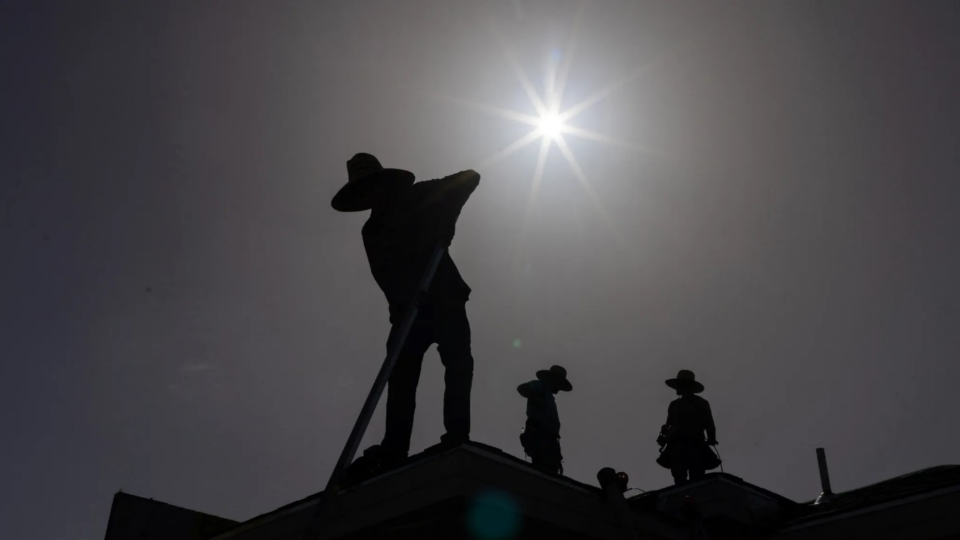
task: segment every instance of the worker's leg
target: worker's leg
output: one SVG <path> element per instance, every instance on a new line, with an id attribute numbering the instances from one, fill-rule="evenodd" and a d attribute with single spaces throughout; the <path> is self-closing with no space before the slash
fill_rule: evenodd
<path id="1" fill-rule="evenodd" d="M 471 332 L 464 304 L 436 310 L 435 315 L 435 337 L 442 362 L 445 368 L 444 425 L 446 433 L 441 440 L 454 444 L 468 440 L 470 432 L 470 401 L 473 373 L 473 358 L 471 352 Z"/>
<path id="2" fill-rule="evenodd" d="M 382 444 L 385 459 L 405 458 L 408 454 L 416 404 L 416 392 L 421 370 L 423 356 L 433 341 L 433 330 L 430 323 L 418 320 L 411 329 L 388 382 L 388 391 L 385 434 Z M 388 354 L 398 336 L 400 322 L 392 327 L 387 346 Z"/>
<path id="3" fill-rule="evenodd" d="M 705 470 L 703 469 L 691 468 L 689 471 L 690 480 L 695 481 L 701 479 L 705 476 Z"/>
<path id="4" fill-rule="evenodd" d="M 671 473 L 674 479 L 675 484 L 678 485 L 685 483 L 687 480 L 687 472 L 686 468 L 680 467 L 671 468 Z"/>
<path id="5" fill-rule="evenodd" d="M 541 460 L 543 470 L 555 474 L 562 474 L 562 456 L 558 438 L 554 435 L 545 435 L 543 438 L 543 456 Z"/>
<path id="6" fill-rule="evenodd" d="M 533 444 L 531 434 L 529 428 L 525 428 L 521 433 L 519 438 L 524 452 L 527 456 L 531 456 L 531 451 L 533 448 Z"/>
<path id="7" fill-rule="evenodd" d="M 561 472 L 562 456 L 560 452 L 560 446 L 557 436 L 535 428 L 531 429 L 529 425 L 521 437 L 521 442 L 527 455 L 530 456 L 532 465 L 539 470 L 553 474 L 557 474 Z"/>
<path id="8" fill-rule="evenodd" d="M 551 474 L 559 474 L 561 466 L 560 460 L 555 458 L 556 457 L 546 454 L 541 454 L 543 455 L 531 456 L 532 465 L 539 470 Z"/>

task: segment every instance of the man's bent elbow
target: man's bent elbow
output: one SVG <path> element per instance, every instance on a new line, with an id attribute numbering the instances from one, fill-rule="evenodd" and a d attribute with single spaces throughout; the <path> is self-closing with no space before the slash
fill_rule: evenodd
<path id="1" fill-rule="evenodd" d="M 479 185 L 480 178 L 481 178 L 480 174 L 473 170 L 468 170 L 461 173 L 463 176 L 463 181 L 471 192 Z"/>

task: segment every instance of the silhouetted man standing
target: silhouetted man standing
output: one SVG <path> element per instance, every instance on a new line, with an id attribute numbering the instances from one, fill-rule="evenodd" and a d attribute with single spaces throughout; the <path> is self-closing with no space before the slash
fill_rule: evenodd
<path id="1" fill-rule="evenodd" d="M 555 397 L 559 391 L 572 391 L 572 385 L 567 379 L 567 372 L 563 367 L 555 365 L 548 370 L 541 370 L 536 373 L 537 379 L 520 385 L 517 389 L 521 396 L 527 399 L 526 414 L 527 418 L 524 430 L 520 438 L 522 446 L 536 468 L 555 474 L 562 473 L 562 458 L 559 440 L 560 423 Z"/>
<path id="2" fill-rule="evenodd" d="M 373 210 L 362 230 L 363 242 L 373 276 L 388 300 L 392 328 L 386 344 L 389 352 L 399 337 L 400 325 L 438 244 L 448 247 L 454 235 L 456 222 L 462 207 L 479 183 L 480 175 L 470 169 L 438 180 L 414 183 L 414 175 L 409 171 L 383 168 L 374 156 L 360 152 L 347 162 L 348 182 L 336 195 L 331 202 L 334 209 L 345 212 Z M 460 275 L 449 253 L 445 252 L 426 294 L 421 300 L 419 312 L 389 379 L 386 415 L 386 432 L 376 456 L 382 467 L 387 468 L 403 460 L 408 455 L 416 401 L 416 393 L 423 356 L 430 346 L 436 342 L 445 371 L 444 424 L 446 432 L 440 441 L 453 445 L 468 440 L 470 431 L 470 396 L 473 372 L 469 326 L 465 306 L 471 291 Z"/>
<path id="3" fill-rule="evenodd" d="M 696 395 L 704 390 L 704 385 L 696 381 L 694 373 L 688 370 L 681 370 L 676 378 L 667 380 L 666 384 L 677 391 L 679 397 L 669 405 L 667 422 L 662 428 L 658 443 L 666 446 L 657 462 L 663 466 L 670 469 L 676 484 L 685 483 L 689 477 L 691 481 L 701 479 L 707 470 L 715 468 L 721 463 L 718 458 L 708 447 L 717 445 L 715 425 L 709 403 L 704 399 Z"/>

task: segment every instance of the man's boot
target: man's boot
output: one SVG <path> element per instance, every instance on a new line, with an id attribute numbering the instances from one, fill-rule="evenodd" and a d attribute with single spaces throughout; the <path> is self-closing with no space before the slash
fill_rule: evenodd
<path id="1" fill-rule="evenodd" d="M 362 456 L 356 459 L 346 468 L 344 485 L 354 485 L 372 477 L 376 475 L 381 466 L 383 450 L 378 444 L 365 449 Z"/>

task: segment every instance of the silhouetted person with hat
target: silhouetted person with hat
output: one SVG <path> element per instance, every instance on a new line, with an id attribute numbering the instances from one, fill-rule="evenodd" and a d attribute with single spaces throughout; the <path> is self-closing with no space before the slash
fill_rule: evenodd
<path id="1" fill-rule="evenodd" d="M 437 245 L 449 246 L 454 236 L 456 222 L 462 208 L 478 184 L 481 177 L 475 171 L 467 170 L 441 179 L 414 183 L 415 177 L 411 172 L 398 169 L 385 169 L 374 156 L 360 152 L 347 162 L 348 183 L 336 194 L 331 203 L 334 209 L 344 212 L 372 210 L 362 230 L 363 242 L 373 276 L 387 298 L 392 328 L 386 344 L 389 351 L 399 336 L 401 322 L 418 288 Z M 468 440 L 470 431 L 470 396 L 473 373 L 470 329 L 465 308 L 471 290 L 462 278 L 449 254 L 445 251 L 428 290 L 421 300 L 418 315 L 400 353 L 388 382 L 385 435 L 379 449 L 373 448 L 364 455 L 376 454 L 376 459 L 386 468 L 403 460 L 408 455 L 416 401 L 416 394 L 423 356 L 430 346 L 436 342 L 445 371 L 444 424 L 446 431 L 440 441 L 452 445 Z"/>
<path id="2" fill-rule="evenodd" d="M 704 385 L 696 381 L 694 373 L 688 370 L 680 370 L 676 378 L 667 380 L 666 384 L 677 391 L 680 397 L 669 404 L 667 422 L 662 428 L 658 442 L 661 446 L 661 454 L 657 461 L 660 465 L 670 469 L 676 484 L 697 480 L 703 477 L 706 470 L 716 468 L 720 463 L 719 458 L 708 447 L 718 444 L 716 440 L 716 429 L 708 401 L 697 395 L 704 391 Z"/>
<path id="3" fill-rule="evenodd" d="M 572 391 L 572 385 L 567 379 L 567 372 L 563 367 L 555 365 L 548 370 L 541 370 L 536 373 L 537 379 L 520 385 L 517 389 L 521 396 L 527 399 L 526 413 L 527 417 L 525 427 L 520 439 L 526 454 L 530 456 L 534 467 L 553 474 L 562 473 L 562 458 L 559 440 L 560 422 L 555 397 L 559 391 Z"/>

